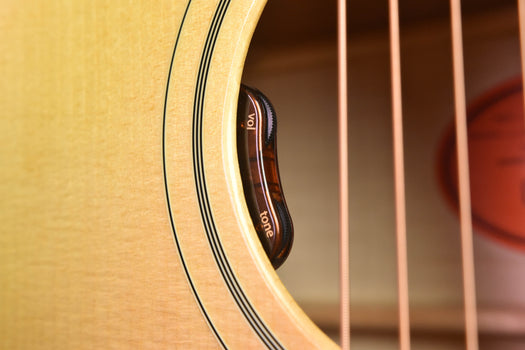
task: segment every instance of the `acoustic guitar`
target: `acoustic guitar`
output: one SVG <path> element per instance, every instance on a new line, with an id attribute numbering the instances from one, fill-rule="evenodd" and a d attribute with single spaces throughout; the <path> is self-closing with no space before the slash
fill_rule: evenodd
<path id="1" fill-rule="evenodd" d="M 5 3 L 0 10 L 2 95 L 1 199 L 0 347 L 4 349 L 28 348 L 188 348 L 279 349 L 336 348 L 335 344 L 312 323 L 284 288 L 262 248 L 250 218 L 243 190 L 236 149 L 236 111 L 243 65 L 251 37 L 265 2 L 261 0 L 235 1 L 192 0 L 155 2 L 94 1 Z"/>
<path id="2" fill-rule="evenodd" d="M 187 0 L 148 2 L 110 1 L 35 1 L 29 2 L 6 1 L 0 8 L 0 102 L 2 116 L 0 125 L 0 349 L 174 348 L 179 349 L 338 349 L 338 345 L 312 322 L 281 282 L 254 225 L 238 150 L 238 107 L 244 63 L 255 28 L 265 5 L 266 0 Z M 399 252 L 400 336 L 402 350 L 410 349 L 407 279 L 402 248 Z M 467 349 L 477 349 L 475 297 L 465 291 Z M 347 280 L 342 279 L 342 348 L 349 349 Z M 471 264 L 467 227 L 464 264 Z M 464 272 L 464 285 L 472 285 L 473 271 Z M 403 227 L 398 228 L 399 245 L 403 246 Z M 343 258 L 342 270 L 349 264 Z"/>

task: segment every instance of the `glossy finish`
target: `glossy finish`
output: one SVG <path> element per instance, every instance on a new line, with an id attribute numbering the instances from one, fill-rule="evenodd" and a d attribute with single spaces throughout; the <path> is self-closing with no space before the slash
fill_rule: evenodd
<path id="1" fill-rule="evenodd" d="M 285 201 L 280 182 L 278 167 L 276 147 L 276 123 L 275 112 L 270 102 L 260 91 L 241 85 L 238 107 L 238 126 L 237 139 L 239 162 L 244 191 L 250 214 L 252 220 L 260 240 L 274 268 L 278 268 L 286 259 L 290 251 L 293 240 L 293 225 Z"/>

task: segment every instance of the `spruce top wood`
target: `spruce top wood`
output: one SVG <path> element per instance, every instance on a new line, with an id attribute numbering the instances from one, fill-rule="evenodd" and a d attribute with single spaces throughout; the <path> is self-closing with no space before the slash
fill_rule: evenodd
<path id="1" fill-rule="evenodd" d="M 337 348 L 303 313 L 280 282 L 258 240 L 245 201 L 236 150 L 236 112 L 242 68 L 253 30 L 264 6 L 264 0 L 218 0 L 162 1 L 152 5 L 119 1 L 66 2 L 58 1 L 6 2 L 0 11 L 0 75 L 1 137 L 0 158 L 0 222 L 0 348 L 237 348 L 301 349 L 306 348 Z M 395 117 L 398 182 L 399 258 L 405 256 L 402 174 L 401 92 L 396 1 L 391 1 L 393 94 Z M 463 185 L 464 257 L 465 311 L 468 349 L 477 349 L 477 323 L 467 185 Z M 464 113 L 459 1 L 452 1 L 456 66 L 457 115 Z M 400 287 L 400 337 L 403 349 L 409 349 L 408 290 Z M 348 298 L 341 304 L 343 347 L 349 346 Z M 400 285 L 407 285 L 406 263 L 399 259 Z M 340 66 L 347 67 L 345 55 Z M 525 1 L 519 1 L 521 14 Z M 465 154 L 465 141 L 459 146 Z M 345 284 L 349 276 L 342 274 Z M 468 170 L 461 177 L 468 179 Z"/>
<path id="2" fill-rule="evenodd" d="M 0 184 L 2 195 L 0 213 L 3 229 L 0 241 L 2 299 L 0 348 L 229 348 L 233 349 L 260 348 L 280 349 L 337 348 L 304 314 L 280 282 L 258 241 L 244 198 L 235 147 L 237 101 L 244 58 L 264 1 L 164 1 L 153 5 L 115 1 L 75 2 L 45 1 L 5 5 L 0 14 L 0 25 L 5 36 L 1 42 L 2 139 Z"/>

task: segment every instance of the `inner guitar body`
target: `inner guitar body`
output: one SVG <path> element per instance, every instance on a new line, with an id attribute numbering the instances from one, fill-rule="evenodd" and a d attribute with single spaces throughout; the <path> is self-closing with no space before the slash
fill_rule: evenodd
<path id="1" fill-rule="evenodd" d="M 244 199 L 236 151 L 236 110 L 243 64 L 254 29 L 265 1 L 188 1 L 162 1 L 153 5 L 120 1 L 71 2 L 45 1 L 26 3 L 7 2 L 0 12 L 0 26 L 4 37 L 0 42 L 0 98 L 4 117 L 0 121 L 2 136 L 0 151 L 0 218 L 3 230 L 0 239 L 0 348 L 183 348 L 282 349 L 333 348 L 337 347 L 305 316 L 282 285 L 259 242 Z"/>

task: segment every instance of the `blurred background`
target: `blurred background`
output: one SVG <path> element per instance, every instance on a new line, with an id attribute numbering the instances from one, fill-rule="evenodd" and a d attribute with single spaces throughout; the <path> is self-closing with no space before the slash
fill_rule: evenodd
<path id="1" fill-rule="evenodd" d="M 338 261 L 337 88 L 336 1 L 270 0 L 255 33 L 245 66 L 243 82 L 262 90 L 274 104 L 278 117 L 278 148 L 281 179 L 295 227 L 295 241 L 291 255 L 278 272 L 283 282 L 299 304 L 322 329 L 337 340 L 338 329 Z M 464 336 L 459 218 L 446 189 L 439 181 L 440 176 L 451 171 L 449 162 L 443 162 L 440 158 L 454 115 L 450 24 L 448 0 L 402 0 L 400 4 L 401 27 L 405 161 L 407 201 L 408 251 L 412 349 L 464 349 Z M 348 36 L 350 171 L 350 262 L 352 346 L 356 349 L 397 349 L 397 298 L 390 81 L 387 1 L 352 0 L 348 4 Z M 515 214 L 525 211 L 525 202 L 519 202 L 520 189 L 504 195 L 519 204 L 511 221 L 489 213 L 501 211 L 501 203 L 488 197 L 481 201 L 482 218 L 495 221 L 491 229 L 476 227 L 474 240 L 481 349 L 525 349 L 525 252 L 522 241 L 525 236 L 523 219 Z M 515 0 L 463 0 L 464 55 L 467 101 L 471 106 L 486 103 L 485 118 L 497 113 L 520 118 L 522 114 L 519 79 L 521 72 L 517 5 Z M 506 175 L 496 169 L 485 178 L 487 162 L 481 151 L 480 164 L 470 166 L 480 174 L 478 192 L 489 187 L 496 194 L 503 189 L 490 187 L 491 180 L 509 177 L 510 184 L 525 178 L 524 161 Z M 504 229 L 515 237 L 509 240 L 497 235 L 500 222 L 512 224 Z M 516 129 L 519 137 L 518 145 L 524 160 L 525 138 L 523 131 Z M 509 86 L 516 86 L 514 96 L 496 93 Z M 493 128 L 483 122 L 481 128 Z"/>

